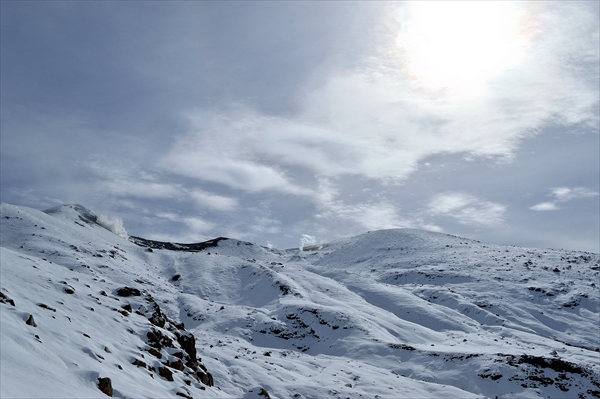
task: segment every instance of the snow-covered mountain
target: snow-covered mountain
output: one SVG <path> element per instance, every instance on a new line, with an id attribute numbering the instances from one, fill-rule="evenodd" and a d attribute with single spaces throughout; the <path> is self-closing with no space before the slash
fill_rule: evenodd
<path id="1" fill-rule="evenodd" d="M 280 251 L 224 237 L 198 244 L 163 243 L 136 237 L 124 238 L 100 226 L 94 213 L 79 205 L 64 205 L 43 212 L 25 207 L 1 204 L 1 397 L 81 398 L 106 397 L 100 389 L 118 398 L 216 397 L 239 398 L 495 398 L 577 398 L 600 397 L 599 279 L 600 255 L 582 252 L 493 245 L 445 234 L 403 229 L 376 231 L 316 247 Z"/>

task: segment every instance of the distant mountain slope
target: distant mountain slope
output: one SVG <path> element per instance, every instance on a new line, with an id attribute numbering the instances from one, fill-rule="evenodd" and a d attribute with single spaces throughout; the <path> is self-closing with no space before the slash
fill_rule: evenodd
<path id="1" fill-rule="evenodd" d="M 492 245 L 450 235 L 405 229 L 377 231 L 304 250 L 273 250 L 250 243 L 221 237 L 204 243 L 187 244 L 165 243 L 134 237 L 124 239 L 99 225 L 96 214 L 80 205 L 65 205 L 43 212 L 24 207 L 1 204 L 1 354 L 0 397 L 102 397 L 98 384 L 110 382 L 113 397 L 129 398 L 150 397 L 336 398 L 543 397 L 600 397 L 600 300 L 599 295 L 600 255 L 582 252 Z"/>

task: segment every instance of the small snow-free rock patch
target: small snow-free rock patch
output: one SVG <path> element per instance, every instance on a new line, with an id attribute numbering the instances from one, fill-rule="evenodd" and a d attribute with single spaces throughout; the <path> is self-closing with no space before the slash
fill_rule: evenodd
<path id="1" fill-rule="evenodd" d="M 154 348 L 150 348 L 147 352 L 161 360 L 162 357 L 162 354 L 157 350 Z"/>
<path id="2" fill-rule="evenodd" d="M 37 325 L 34 320 L 33 315 L 30 314 L 27 320 L 26 319 L 26 324 L 35 327 L 37 327 Z"/>
<path id="3" fill-rule="evenodd" d="M 134 365 L 138 367 L 147 367 L 146 363 L 138 359 L 136 359 L 131 363 Z"/>
<path id="4" fill-rule="evenodd" d="M 176 370 L 182 371 L 184 370 L 184 366 L 183 362 L 179 359 L 178 360 L 171 362 L 169 362 L 168 361 L 167 366 L 172 368 Z"/>
<path id="5" fill-rule="evenodd" d="M 195 372 L 200 379 L 200 380 L 203 384 L 208 386 L 211 387 L 214 385 L 214 380 L 211 374 L 208 372 L 205 373 L 200 371 Z"/>
<path id="6" fill-rule="evenodd" d="M 107 377 L 101 378 L 103 377 L 99 377 L 98 380 L 98 387 L 100 391 L 101 391 L 108 396 L 112 397 L 113 395 L 113 390 L 112 386 L 111 379 Z"/>
<path id="7" fill-rule="evenodd" d="M 172 281 L 178 281 L 180 279 L 181 275 L 180 274 L 176 274 L 172 276 Z"/>
<path id="8" fill-rule="evenodd" d="M 259 396 L 264 396 L 266 399 L 270 399 L 270 396 L 267 391 L 263 388 L 262 387 L 258 393 Z"/>
<path id="9" fill-rule="evenodd" d="M 174 381 L 173 378 L 172 372 L 166 367 L 159 367 L 158 369 L 159 375 L 168 380 L 169 381 Z"/>
<path id="10" fill-rule="evenodd" d="M 0 303 L 7 303 L 13 306 L 14 308 L 15 304 L 14 301 L 6 295 L 0 291 Z"/>
<path id="11" fill-rule="evenodd" d="M 129 287 L 125 286 L 127 287 L 122 287 L 117 289 L 116 291 L 117 295 L 122 297 L 137 296 L 141 296 L 141 294 L 140 290 L 135 288 Z"/>

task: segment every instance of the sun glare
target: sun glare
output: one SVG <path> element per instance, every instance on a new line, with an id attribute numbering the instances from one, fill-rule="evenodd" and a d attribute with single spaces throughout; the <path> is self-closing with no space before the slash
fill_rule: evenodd
<path id="1" fill-rule="evenodd" d="M 476 94 L 483 90 L 490 78 L 497 76 L 507 69 L 518 64 L 524 53 L 526 39 L 519 32 L 521 15 L 513 2 L 477 1 L 421 1 L 410 3 L 405 22 L 399 37 L 399 43 L 408 57 L 407 62 L 409 74 L 421 85 L 432 90 L 450 90 L 457 93 Z"/>

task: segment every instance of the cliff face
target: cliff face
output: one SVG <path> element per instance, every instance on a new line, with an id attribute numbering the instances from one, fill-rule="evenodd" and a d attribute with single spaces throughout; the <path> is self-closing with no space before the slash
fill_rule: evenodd
<path id="1" fill-rule="evenodd" d="M 254 397 L 391 397 L 600 397 L 598 320 L 600 315 L 598 285 L 600 255 L 582 252 L 498 246 L 444 234 L 412 230 L 377 231 L 317 247 L 279 251 L 224 237 L 202 243 L 188 244 L 164 243 L 136 237 L 125 239 L 100 226 L 93 212 L 79 205 L 66 205 L 43 212 L 2 203 L 1 212 L 1 397 L 14 397 Z"/>

